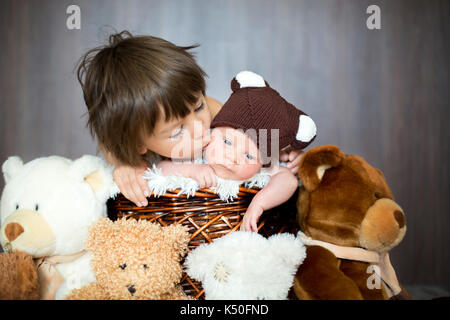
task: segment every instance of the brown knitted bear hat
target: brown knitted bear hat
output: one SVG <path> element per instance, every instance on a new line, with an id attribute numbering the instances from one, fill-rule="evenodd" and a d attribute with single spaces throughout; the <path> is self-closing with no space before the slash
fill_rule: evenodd
<path id="1" fill-rule="evenodd" d="M 316 136 L 316 126 L 313 120 L 305 113 L 288 102 L 259 75 L 249 71 L 242 71 L 235 76 L 231 82 L 232 93 L 212 122 L 210 128 L 219 127 L 231 127 L 237 129 L 242 129 L 245 133 L 251 137 L 263 154 L 267 154 L 271 150 L 271 144 L 276 142 L 272 140 L 272 129 L 278 129 L 279 139 L 279 151 L 289 145 L 294 149 L 303 149 L 311 143 Z M 248 132 L 249 129 L 255 129 Z"/>

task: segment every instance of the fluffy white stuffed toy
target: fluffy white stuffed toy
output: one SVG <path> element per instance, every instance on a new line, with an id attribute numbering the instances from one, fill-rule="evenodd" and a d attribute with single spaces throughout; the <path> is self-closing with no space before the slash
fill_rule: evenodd
<path id="1" fill-rule="evenodd" d="M 6 184 L 2 194 L 0 205 L 0 242 L 5 251 L 22 251 L 30 254 L 35 258 L 46 258 L 46 268 L 52 267 L 56 268 L 59 279 L 59 289 L 56 293 L 56 298 L 61 299 L 74 288 L 79 288 L 95 279 L 90 267 L 90 256 L 84 252 L 86 235 L 90 225 L 100 217 L 106 217 L 106 202 L 110 195 L 110 191 L 112 183 L 112 169 L 104 160 L 94 156 L 86 155 L 74 161 L 62 157 L 54 156 L 39 158 L 24 164 L 19 157 L 11 157 L 6 160 L 2 167 Z M 52 289 L 41 287 L 41 294 L 43 289 Z"/>
<path id="2" fill-rule="evenodd" d="M 288 292 L 293 284 L 293 278 L 299 266 L 303 261 L 306 255 L 304 246 L 300 239 L 291 234 L 286 233 L 274 235 L 267 239 L 255 232 L 237 231 L 217 239 L 210 244 L 201 245 L 188 254 L 185 261 L 186 272 L 191 277 L 201 282 L 205 292 L 205 299 L 220 300 L 244 299 L 248 300 L 271 299 L 287 299 Z"/>

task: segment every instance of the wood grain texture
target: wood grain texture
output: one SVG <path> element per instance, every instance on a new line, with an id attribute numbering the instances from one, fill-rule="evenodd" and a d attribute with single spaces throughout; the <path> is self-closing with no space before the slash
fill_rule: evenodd
<path id="1" fill-rule="evenodd" d="M 318 136 L 313 145 L 336 144 L 346 153 L 358 154 L 383 171 L 398 202 L 406 213 L 408 228 L 405 240 L 390 254 L 400 280 L 404 284 L 437 284 L 450 288 L 450 234 L 447 229 L 450 225 L 449 144 L 450 86 L 449 77 L 450 1 L 384 0 L 373 1 L 359 0 L 291 0 L 211 1 L 207 0 L 173 1 L 63 1 L 1 0 L 0 5 L 0 31 L 3 36 L 0 54 L 0 162 L 12 155 L 19 155 L 26 161 L 41 156 L 56 154 L 72 158 L 96 153 L 96 146 L 85 127 L 86 117 L 82 117 L 86 110 L 73 69 L 77 60 L 87 49 L 102 44 L 112 30 L 127 29 L 134 33 L 159 36 L 180 45 L 202 44 L 196 51 L 198 62 L 209 75 L 207 94 L 224 102 L 230 93 L 229 82 L 239 70 L 248 69 L 259 73 L 289 101 L 311 115 L 318 125 Z M 73 2 L 81 7 L 81 30 L 66 30 L 66 8 Z M 367 30 L 366 25 L 366 7 L 376 3 L 381 7 L 381 30 Z"/>

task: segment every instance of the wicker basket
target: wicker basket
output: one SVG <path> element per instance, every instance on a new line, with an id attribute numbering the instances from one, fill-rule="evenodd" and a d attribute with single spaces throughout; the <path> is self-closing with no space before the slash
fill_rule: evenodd
<path id="1" fill-rule="evenodd" d="M 251 200 L 260 189 L 241 187 L 237 197 L 233 202 L 224 202 L 212 191 L 206 188 L 197 190 L 195 196 L 177 195 L 177 190 L 166 193 L 159 197 L 149 196 L 147 207 L 137 207 L 120 194 L 114 199 L 110 199 L 107 204 L 108 210 L 108 217 L 113 220 L 120 218 L 126 218 L 145 219 L 152 222 L 157 222 L 164 226 L 172 224 L 179 224 L 187 226 L 191 235 L 188 247 L 189 251 L 204 243 L 210 243 L 215 239 L 239 229 L 242 222 L 242 218 Z M 288 232 L 297 233 L 296 210 L 297 191 L 287 202 L 264 213 L 258 223 L 259 233 L 266 237 L 277 233 Z M 181 284 L 185 293 L 199 299 L 204 299 L 204 292 L 200 283 L 190 278 L 187 274 L 183 273 Z"/>

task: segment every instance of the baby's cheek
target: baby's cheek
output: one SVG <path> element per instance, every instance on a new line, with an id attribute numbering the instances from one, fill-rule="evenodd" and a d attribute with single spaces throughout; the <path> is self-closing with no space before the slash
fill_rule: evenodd
<path id="1" fill-rule="evenodd" d="M 215 144 L 211 145 L 211 143 L 206 150 L 206 159 L 209 165 L 210 164 L 223 164 L 223 156 L 221 156 L 221 154 L 223 155 L 223 150 L 218 149 L 217 145 Z"/>
<path id="2" fill-rule="evenodd" d="M 261 167 L 259 164 L 242 164 L 237 166 L 236 167 L 235 175 L 238 177 L 237 180 L 244 180 L 248 179 L 252 177 L 258 172 Z"/>

